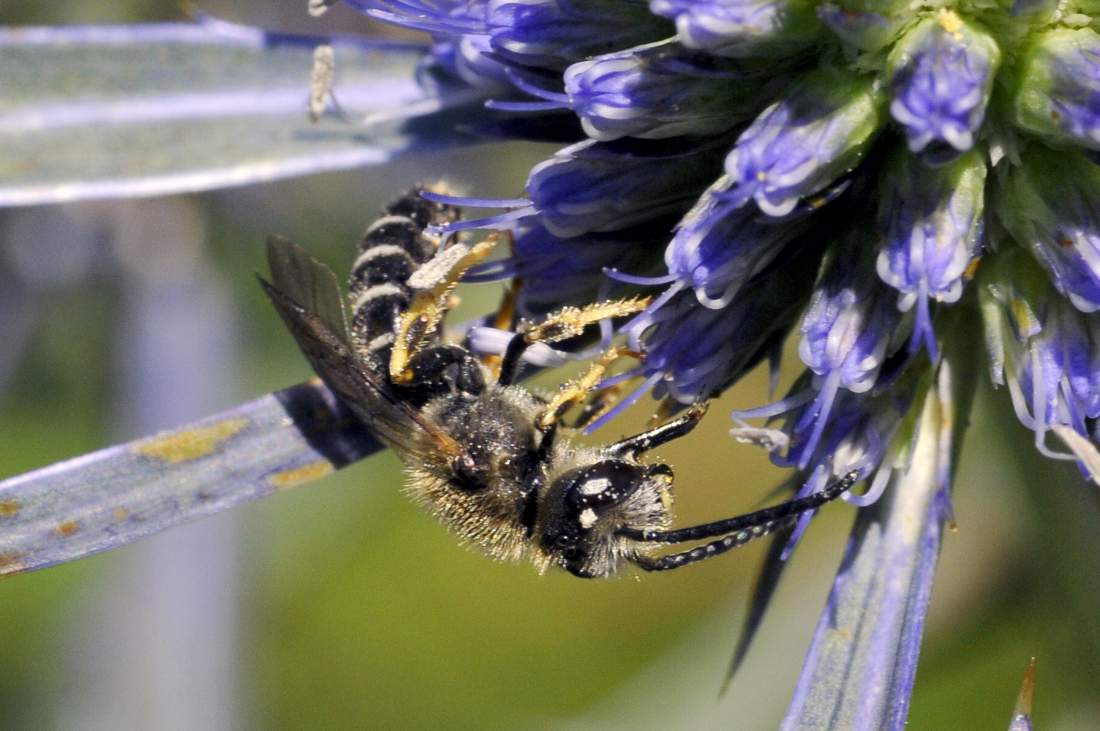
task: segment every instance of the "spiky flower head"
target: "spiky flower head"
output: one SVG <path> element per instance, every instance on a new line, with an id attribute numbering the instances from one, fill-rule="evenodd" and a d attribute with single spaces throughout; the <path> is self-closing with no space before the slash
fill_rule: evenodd
<path id="1" fill-rule="evenodd" d="M 481 83 L 492 86 L 500 113 L 557 115 L 563 131 L 578 119 L 586 138 L 533 169 L 526 185 L 530 206 L 484 223 L 517 228 L 517 252 L 506 271 L 543 281 L 552 268 L 569 267 L 557 302 L 537 285 L 521 304 L 537 311 L 630 287 L 665 287 L 650 310 L 625 327 L 633 342 L 651 355 L 639 372 L 656 393 L 684 403 L 714 396 L 761 359 L 760 347 L 800 332 L 799 356 L 807 367 L 804 400 L 815 405 L 811 443 L 828 431 L 841 393 L 876 399 L 882 368 L 932 370 L 940 360 L 944 310 L 976 307 L 969 282 L 982 265 L 1013 279 L 1037 262 L 1064 305 L 1084 319 L 1100 306 L 1100 98 L 1100 40 L 1089 3 L 927 4 L 857 0 L 828 3 L 787 0 L 516 0 L 358 2 L 354 5 L 377 17 L 434 33 L 438 68 L 469 80 L 471 69 L 487 68 Z M 807 473 L 832 453 L 797 461 Z M 775 315 L 766 325 L 746 322 L 762 310 Z M 1080 417 L 1067 423 L 1088 437 L 1089 421 Z"/>
<path id="2" fill-rule="evenodd" d="M 1089 461 L 1080 450 L 1095 450 L 1100 412 L 1100 33 L 1100 6 L 1090 0 L 937 3 L 894 0 L 376 0 L 353 0 L 370 15 L 434 33 L 437 71 L 492 90 L 491 109 L 556 125 L 563 138 L 579 140 L 530 172 L 524 200 L 506 214 L 458 224 L 514 229 L 515 254 L 494 270 L 526 279 L 520 307 L 528 313 L 641 289 L 655 295 L 648 310 L 621 327 L 632 345 L 648 355 L 634 373 L 655 396 L 681 405 L 715 396 L 794 338 L 806 370 L 783 399 L 736 415 L 735 436 L 769 449 L 775 463 L 796 468 L 802 491 L 856 469 L 871 486 L 852 503 L 874 503 L 893 474 L 912 472 L 917 417 L 935 422 L 934 483 L 947 489 L 955 430 L 970 399 L 952 399 L 942 387 L 983 355 L 967 324 L 984 319 L 992 383 L 1004 386 L 1043 454 Z M 1076 432 L 1072 454 L 1047 442 L 1050 430 Z M 927 514 L 944 520 L 943 498 Z"/>

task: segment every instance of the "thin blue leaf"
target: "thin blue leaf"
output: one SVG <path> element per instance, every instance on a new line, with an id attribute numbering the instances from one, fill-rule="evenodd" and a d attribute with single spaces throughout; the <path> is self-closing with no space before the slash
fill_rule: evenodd
<path id="1" fill-rule="evenodd" d="M 894 486 L 874 507 L 861 510 L 829 600 L 820 620 L 783 728 L 826 728 L 881 729 L 903 726 L 919 640 L 940 541 L 946 501 L 931 470 L 919 470 Z M 903 723 L 895 724 L 899 712 Z"/>
<path id="2" fill-rule="evenodd" d="M 35 570 L 127 544 L 157 532 L 320 477 L 381 449 L 357 419 L 353 418 L 319 382 L 313 381 L 271 394 L 187 426 L 105 449 L 0 482 L 0 576 Z"/>
<path id="3" fill-rule="evenodd" d="M 945 523 L 951 515 L 949 486 L 973 392 L 974 363 L 953 364 L 943 361 L 939 368 L 935 385 L 927 393 L 918 422 L 918 434 L 909 463 L 878 502 L 860 510 L 825 609 L 820 620 L 782 729 L 837 728 L 873 731 L 905 728 L 926 614 Z"/>
<path id="4" fill-rule="evenodd" d="M 166 23 L 128 26 L 0 27 L 0 147 L 0 207 L 93 198 L 140 196 L 211 189 L 384 162 L 410 149 L 436 148 L 470 140 L 451 132 L 452 124 L 410 126 L 409 121 L 453 114 L 473 102 L 468 92 L 423 89 L 414 76 L 425 49 L 419 45 L 343 37 L 331 38 L 269 33 L 253 28 L 205 18 L 196 23 Z M 335 97 L 342 113 L 330 112 L 313 125 L 307 116 L 313 48 L 324 41 L 333 44 L 335 55 Z"/>

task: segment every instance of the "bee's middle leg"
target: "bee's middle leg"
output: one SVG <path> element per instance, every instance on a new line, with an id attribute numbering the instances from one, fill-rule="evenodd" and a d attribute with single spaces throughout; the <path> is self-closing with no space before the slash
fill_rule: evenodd
<path id="1" fill-rule="evenodd" d="M 567 306 L 549 315 L 542 321 L 536 324 L 523 324 L 510 341 L 505 351 L 500 368 L 499 379 L 502 384 L 509 385 L 515 381 L 523 353 L 532 345 L 539 342 L 548 344 L 565 340 L 581 335 L 587 327 L 606 319 L 626 316 L 640 312 L 648 306 L 650 298 L 634 297 L 634 298 L 593 303 L 582 307 Z"/>

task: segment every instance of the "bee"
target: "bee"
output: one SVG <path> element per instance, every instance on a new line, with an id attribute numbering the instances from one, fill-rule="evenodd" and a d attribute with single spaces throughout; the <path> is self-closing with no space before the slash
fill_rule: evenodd
<path id="1" fill-rule="evenodd" d="M 394 201 L 365 232 L 349 280 L 350 321 L 334 273 L 295 244 L 274 236 L 267 242 L 271 281 L 259 281 L 317 374 L 377 438 L 398 454 L 406 467 L 408 492 L 466 541 L 500 560 L 531 559 L 541 572 L 554 565 L 583 578 L 608 577 L 631 564 L 648 571 L 673 569 L 715 556 L 793 524 L 800 515 L 840 496 L 858 480 L 852 472 L 815 494 L 752 513 L 692 527 L 671 530 L 673 472 L 668 465 L 643 461 L 647 451 L 690 433 L 706 411 L 698 404 L 662 424 L 602 447 L 575 444 L 559 422 L 568 409 L 582 401 L 622 350 L 615 347 L 551 398 L 540 397 L 515 382 L 523 353 L 536 342 L 551 343 L 577 336 L 589 325 L 644 309 L 644 299 L 622 300 L 564 309 L 535 324 L 522 324 L 511 339 L 495 370 L 465 347 L 442 340 L 442 321 L 453 301 L 452 291 L 464 271 L 489 253 L 493 238 L 474 244 L 431 234 L 432 227 L 458 219 L 458 209 L 423 198 L 418 187 Z M 659 545 L 709 541 L 691 550 L 654 557 Z"/>

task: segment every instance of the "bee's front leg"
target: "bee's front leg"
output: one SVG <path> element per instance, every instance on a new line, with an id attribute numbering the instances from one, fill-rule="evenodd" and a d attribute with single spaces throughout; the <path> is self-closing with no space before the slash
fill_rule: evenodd
<path id="1" fill-rule="evenodd" d="M 623 356 L 639 358 L 641 354 L 616 346 L 609 349 L 580 376 L 564 384 L 536 420 L 536 426 L 544 432 L 550 430 L 571 407 L 583 400 L 590 391 L 602 380 L 607 369 L 614 361 Z"/>
<path id="2" fill-rule="evenodd" d="M 607 447 L 606 451 L 616 456 L 635 456 L 688 434 L 692 431 L 706 413 L 708 406 L 704 403 L 698 403 L 691 406 L 681 415 L 671 420 L 650 428 L 645 431 L 617 442 Z"/>

